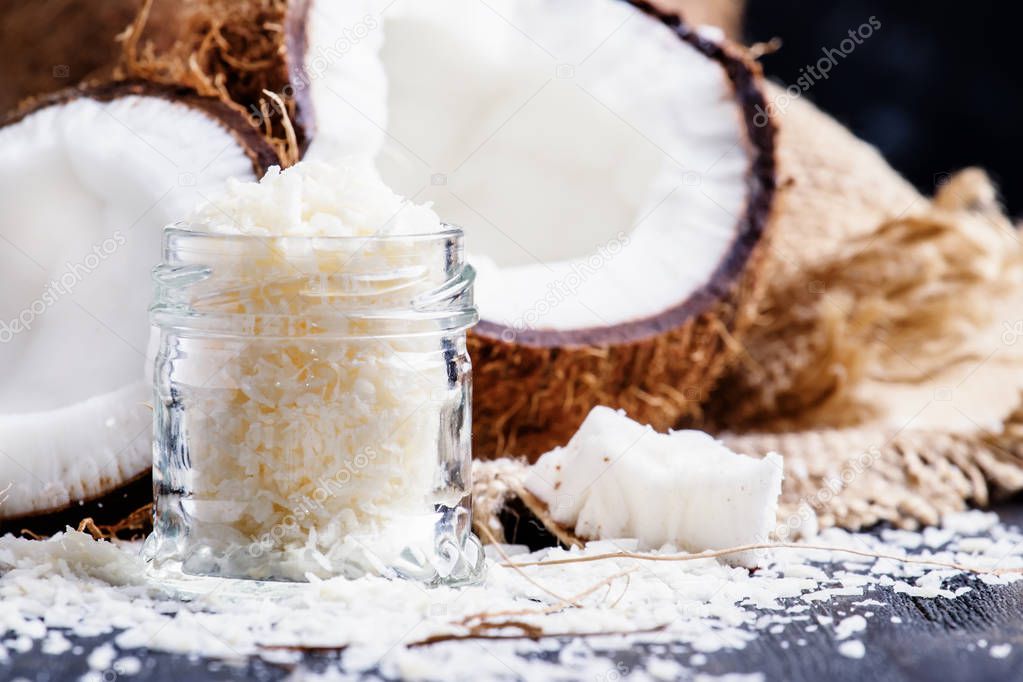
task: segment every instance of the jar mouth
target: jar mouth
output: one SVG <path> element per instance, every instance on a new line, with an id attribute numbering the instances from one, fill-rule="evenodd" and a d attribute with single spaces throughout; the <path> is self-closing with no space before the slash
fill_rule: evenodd
<path id="1" fill-rule="evenodd" d="M 433 242 L 442 243 L 450 239 L 461 240 L 464 236 L 463 230 L 456 225 L 441 223 L 442 229 L 434 232 L 416 233 L 382 233 L 362 236 L 348 235 L 343 236 L 311 234 L 307 235 L 286 235 L 214 232 L 193 229 L 187 222 L 180 221 L 164 227 L 164 242 L 165 248 L 176 239 L 186 239 L 195 240 L 200 244 L 225 243 L 282 242 L 307 243 L 312 242 L 325 245 L 357 245 L 367 243 L 399 243 L 420 244 Z"/>
<path id="2" fill-rule="evenodd" d="M 164 229 L 163 262 L 154 269 L 155 299 L 150 309 L 152 324 L 182 333 L 268 338 L 379 338 L 463 331 L 479 321 L 472 294 L 475 272 L 465 261 L 462 229 L 447 224 L 441 232 L 352 236 L 225 234 L 194 230 L 179 222 Z"/>

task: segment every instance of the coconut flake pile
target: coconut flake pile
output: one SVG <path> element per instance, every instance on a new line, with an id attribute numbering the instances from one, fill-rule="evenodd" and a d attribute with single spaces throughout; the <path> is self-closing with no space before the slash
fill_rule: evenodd
<path id="1" fill-rule="evenodd" d="M 225 191 L 193 212 L 186 221 L 190 229 L 223 234 L 246 234 L 258 236 L 310 236 L 333 237 L 437 233 L 443 229 L 437 214 L 427 205 L 416 205 L 390 189 L 371 166 L 365 163 L 335 164 L 318 161 L 304 161 L 284 170 L 274 165 L 258 183 L 229 179 Z"/>
<path id="2" fill-rule="evenodd" d="M 714 652 L 744 649 L 764 631 L 783 637 L 782 646 L 805 647 L 807 631 L 828 630 L 840 654 L 855 658 L 870 652 L 862 642 L 877 621 L 896 619 L 884 602 L 882 590 L 931 599 L 956 599 L 972 590 L 971 583 L 1001 584 L 1018 580 L 1019 575 L 962 575 L 959 571 L 812 549 L 780 549 L 755 573 L 710 559 L 676 562 L 617 558 L 565 565 L 543 565 L 514 569 L 491 557 L 485 584 L 475 587 L 426 589 L 415 583 L 366 577 L 355 580 L 333 579 L 298 585 L 278 596 L 228 594 L 224 581 L 197 581 L 192 600 L 181 601 L 146 582 L 136 546 L 95 541 L 79 533 L 69 532 L 42 542 L 0 537 L 0 633 L 0 677 L 6 661 L 34 648 L 59 654 L 77 637 L 108 635 L 116 647 L 101 646 L 88 658 L 98 680 L 105 670 L 136 670 L 144 649 L 188 654 L 240 663 L 252 655 L 277 663 L 302 663 L 297 647 L 346 647 L 336 664 L 350 674 L 373 671 L 413 679 L 478 679 L 484 676 L 547 679 L 596 675 L 619 668 L 613 652 L 641 644 L 650 645 L 645 670 L 633 670 L 631 679 L 675 679 L 689 667 L 698 671 Z M 942 527 L 916 532 L 882 531 L 878 536 L 828 529 L 814 543 L 1002 570 L 1023 568 L 1020 530 L 999 524 L 994 514 L 974 511 L 947 516 Z M 518 563 L 590 556 L 636 548 L 635 540 L 593 541 L 581 550 L 548 549 L 530 555 L 514 547 L 503 548 Z M 481 656 L 478 646 L 451 641 L 418 648 L 414 643 L 446 635 L 521 635 L 525 627 L 535 633 L 575 633 L 588 638 L 477 642 L 491 655 Z M 835 597 L 845 597 L 836 618 L 813 615 L 814 607 Z M 1006 644 L 991 642 L 991 656 L 1006 656 Z"/>
<path id="3" fill-rule="evenodd" d="M 624 412 L 595 406 L 567 445 L 543 455 L 530 470 L 524 483 L 529 491 L 545 502 L 554 521 L 587 539 L 637 537 L 641 549 L 658 548 L 668 543 L 694 552 L 767 542 L 774 527 L 783 476 L 783 458 L 774 452 L 761 459 L 734 453 L 705 432 L 689 430 L 661 434 L 628 418 Z M 756 553 L 745 552 L 729 558 L 748 567 L 756 564 Z"/>

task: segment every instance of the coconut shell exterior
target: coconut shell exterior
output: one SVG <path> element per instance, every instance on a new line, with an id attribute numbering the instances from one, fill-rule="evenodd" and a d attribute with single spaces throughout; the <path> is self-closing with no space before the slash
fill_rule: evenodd
<path id="1" fill-rule="evenodd" d="M 118 59 L 120 48 L 114 38 L 131 22 L 143 0 L 5 0 L 0 16 L 0 43 L 4 48 L 4 57 L 0 62 L 0 113 L 12 111 L 22 100 L 71 87 L 90 78 L 110 71 Z"/>
<path id="2" fill-rule="evenodd" d="M 740 348 L 736 341 L 751 323 L 764 282 L 762 272 L 776 191 L 775 132 L 773 121 L 757 119 L 757 112 L 767 105 L 758 67 L 737 50 L 698 35 L 676 15 L 660 12 L 649 5 L 634 3 L 675 30 L 678 37 L 724 67 L 744 116 L 750 165 L 747 181 L 747 207 L 739 219 L 733 246 L 710 281 L 691 298 L 657 316 L 608 328 L 562 332 L 516 332 L 483 320 L 468 337 L 474 369 L 474 454 L 482 459 L 512 454 L 534 458 L 568 441 L 593 406 L 604 405 L 624 409 L 630 417 L 662 431 L 677 425 L 682 418 L 697 416 L 719 376 L 736 357 Z"/>

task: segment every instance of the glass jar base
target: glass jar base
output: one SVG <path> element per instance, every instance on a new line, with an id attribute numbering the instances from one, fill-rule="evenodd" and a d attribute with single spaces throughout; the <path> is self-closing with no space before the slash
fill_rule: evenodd
<path id="1" fill-rule="evenodd" d="M 201 594 L 226 583 L 234 583 L 242 594 L 292 591 L 314 580 L 327 580 L 335 578 L 356 579 L 367 576 L 416 581 L 427 586 L 465 586 L 481 583 L 485 576 L 485 555 L 479 540 L 471 533 L 463 536 L 443 535 L 437 538 L 432 549 L 428 551 L 411 547 L 381 555 L 366 549 L 364 544 L 356 543 L 360 550 L 343 556 L 332 556 L 328 562 L 322 554 L 317 561 L 296 562 L 295 557 L 284 558 L 271 552 L 261 555 L 258 562 L 245 555 L 246 561 L 237 561 L 238 553 L 186 541 L 182 542 L 157 531 L 150 535 L 143 548 L 142 555 L 147 564 L 147 575 L 153 583 L 167 586 L 179 591 Z"/>
<path id="2" fill-rule="evenodd" d="M 189 601 L 214 596 L 227 599 L 284 599 L 301 595 L 307 592 L 312 582 L 280 581 L 223 577 L 196 576 L 183 572 L 178 564 L 167 562 L 162 564 L 149 563 L 146 572 L 147 584 L 174 599 Z M 481 567 L 475 574 L 453 578 L 438 579 L 423 583 L 427 587 L 465 587 L 481 584 L 485 578 L 485 568 Z"/>

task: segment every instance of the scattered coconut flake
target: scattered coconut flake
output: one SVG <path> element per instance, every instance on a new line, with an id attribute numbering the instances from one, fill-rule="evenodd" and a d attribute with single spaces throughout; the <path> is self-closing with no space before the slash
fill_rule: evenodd
<path id="1" fill-rule="evenodd" d="M 113 669 L 118 675 L 125 676 L 133 676 L 139 674 L 142 669 L 142 663 L 140 659 L 134 656 L 125 656 L 116 660 L 113 665 Z"/>
<path id="2" fill-rule="evenodd" d="M 868 598 L 860 601 L 854 602 L 854 606 L 866 606 L 887 607 L 887 604 L 878 600 L 872 598 Z"/>
<path id="3" fill-rule="evenodd" d="M 984 537 L 972 537 L 959 539 L 955 544 L 956 549 L 961 552 L 971 553 L 983 553 L 990 549 L 994 543 L 990 538 Z"/>
<path id="4" fill-rule="evenodd" d="M 683 666 L 673 659 L 661 658 L 654 658 L 645 662 L 645 668 L 647 673 L 655 680 L 673 681 L 683 679 Z"/>
<path id="5" fill-rule="evenodd" d="M 862 641 L 858 640 L 849 640 L 841 643 L 838 648 L 839 653 L 843 656 L 855 659 L 860 659 L 864 657 L 865 653 L 865 647 Z"/>
<path id="6" fill-rule="evenodd" d="M 112 645 L 108 643 L 103 643 L 92 651 L 87 658 L 87 662 L 90 668 L 95 671 L 104 671 L 110 669 L 116 657 L 116 651 Z"/>
<path id="7" fill-rule="evenodd" d="M 955 533 L 949 529 L 930 527 L 923 528 L 923 544 L 931 548 L 937 549 L 945 546 L 951 540 Z"/>
<path id="8" fill-rule="evenodd" d="M 846 618 L 839 622 L 835 629 L 837 639 L 842 640 L 847 639 L 853 635 L 865 630 L 867 626 L 866 619 L 860 615 L 854 615 Z"/>
<path id="9" fill-rule="evenodd" d="M 963 535 L 976 535 L 988 531 L 998 523 L 997 513 L 978 510 L 968 510 L 968 511 L 948 513 L 942 517 L 942 529 Z"/>
<path id="10" fill-rule="evenodd" d="M 60 630 L 50 630 L 43 641 L 39 651 L 47 655 L 59 655 L 68 651 L 72 648 L 72 645 Z"/>
<path id="11" fill-rule="evenodd" d="M 254 656 L 301 667 L 303 647 L 344 648 L 343 665 L 347 675 L 373 672 L 412 679 L 472 679 L 488 675 L 508 675 L 508 669 L 491 657 L 464 657 L 464 647 L 452 642 L 417 648 L 416 643 L 446 637 L 521 635 L 526 627 L 532 632 L 580 635 L 564 647 L 564 639 L 487 640 L 486 649 L 513 666 L 515 675 L 532 679 L 566 677 L 598 679 L 613 672 L 623 680 L 669 674 L 670 663 L 628 671 L 608 652 L 646 643 L 654 660 L 687 655 L 690 668 L 704 665 L 712 653 L 745 649 L 760 636 L 798 622 L 811 627 L 832 627 L 843 656 L 863 656 L 863 644 L 855 638 L 867 625 L 866 615 L 855 608 L 878 600 L 862 599 L 851 609 L 840 606 L 817 615 L 809 605 L 886 586 L 955 599 L 967 584 L 950 591 L 942 585 L 960 571 L 892 561 L 880 575 L 877 561 L 850 562 L 838 547 L 951 562 L 958 557 L 952 550 L 931 551 L 922 543 L 916 555 L 878 536 L 829 529 L 810 547 L 779 548 L 755 573 L 707 558 L 684 561 L 648 561 L 629 557 L 601 558 L 621 547 L 644 556 L 680 557 L 674 547 L 642 552 L 635 541 L 605 539 L 576 549 L 548 548 L 532 554 L 513 549 L 515 563 L 540 565 L 509 567 L 498 551 L 491 552 L 485 583 L 474 587 L 425 589 L 418 584 L 369 576 L 355 580 L 335 578 L 288 586 L 198 578 L 187 589 L 188 600 L 146 579 L 135 544 L 102 542 L 70 531 L 40 543 L 0 537 L 0 628 L 0 661 L 34 650 L 57 652 L 76 637 L 103 637 L 107 643 L 89 654 L 91 680 L 110 670 L 129 677 L 134 672 L 139 648 L 235 662 Z M 992 538 L 1022 544 L 1005 554 L 973 556 L 970 561 L 1011 569 L 1023 568 L 1023 533 L 1000 524 L 988 531 Z M 801 636 L 780 646 L 807 646 Z M 1005 574 L 999 580 L 1013 583 L 1021 575 Z M 966 580 L 981 581 L 988 575 L 966 575 Z M 582 559 L 584 563 L 556 564 L 550 562 Z M 795 566 L 812 567 L 818 571 L 791 570 Z M 563 600 L 579 603 L 568 609 Z"/>
<path id="12" fill-rule="evenodd" d="M 989 652 L 992 658 L 1002 659 L 1008 657 L 1012 649 L 1012 645 L 1007 643 L 995 645 L 990 647 Z"/>
<path id="13" fill-rule="evenodd" d="M 952 591 L 942 589 L 932 584 L 920 586 L 916 585 L 911 585 L 901 580 L 894 583 L 894 592 L 904 594 L 912 597 L 927 598 L 934 598 L 940 596 L 950 600 L 956 596 Z"/>

